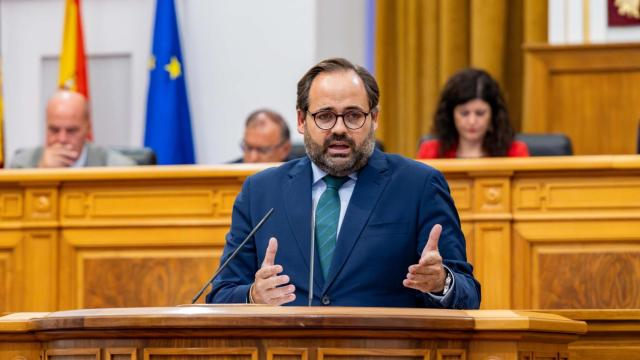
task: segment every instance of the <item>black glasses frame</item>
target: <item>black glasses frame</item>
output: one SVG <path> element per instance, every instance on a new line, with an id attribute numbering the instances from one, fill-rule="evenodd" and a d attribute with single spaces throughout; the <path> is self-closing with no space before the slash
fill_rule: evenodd
<path id="1" fill-rule="evenodd" d="M 319 129 L 324 130 L 331 130 L 337 124 L 338 118 L 342 118 L 344 124 L 347 129 L 352 130 L 356 130 L 362 128 L 366 122 L 367 118 L 372 112 L 366 112 L 359 110 L 352 109 L 346 111 L 342 113 L 337 113 L 331 110 L 320 110 L 314 113 L 307 110 L 307 113 L 312 116 L 314 122 Z M 350 113 L 354 112 L 358 112 L 364 115 L 364 120 L 360 126 L 356 127 L 350 127 L 344 119 L 344 115 Z M 328 127 L 323 127 L 319 125 L 316 119 L 316 115 L 321 113 L 325 113 L 327 112 L 331 113 L 336 117 L 332 124 Z"/>
<path id="2" fill-rule="evenodd" d="M 255 151 L 259 153 L 260 154 L 265 155 L 271 153 L 286 143 L 286 139 L 284 140 L 283 140 L 279 143 L 275 145 L 266 146 L 262 146 L 264 147 L 248 145 L 243 139 L 240 143 L 240 147 L 243 152 L 250 152 Z"/>

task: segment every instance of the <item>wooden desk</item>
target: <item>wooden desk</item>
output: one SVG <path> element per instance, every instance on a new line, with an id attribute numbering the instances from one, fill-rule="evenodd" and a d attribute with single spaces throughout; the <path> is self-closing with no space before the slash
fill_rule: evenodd
<path id="1" fill-rule="evenodd" d="M 640 360 L 640 310 L 599 310 L 589 309 L 587 310 L 553 310 L 548 312 L 587 323 L 587 333 L 583 334 L 575 341 L 569 344 L 569 351 L 572 360 Z"/>
<path id="2" fill-rule="evenodd" d="M 239 305 L 160 308 L 131 308 L 69 311 L 36 314 L 18 313 L 0 318 L 0 359 L 84 359 L 129 360 L 212 359 L 343 359 L 403 359 L 446 360 L 551 359 L 568 359 L 567 344 L 587 329 L 584 323 L 549 314 L 506 311 L 472 311 L 364 308 L 279 307 Z"/>
<path id="3" fill-rule="evenodd" d="M 113 307 L 168 306 L 188 302 L 217 266 L 229 225 L 233 202 L 245 177 L 268 165 L 248 165 L 73 169 L 55 170 L 7 170 L 0 172 L 0 311 L 53 311 L 63 309 Z M 467 241 L 468 256 L 482 285 L 482 305 L 484 309 L 640 308 L 640 156 L 589 156 L 582 157 L 458 160 L 435 160 L 427 162 L 442 171 L 449 181 Z"/>

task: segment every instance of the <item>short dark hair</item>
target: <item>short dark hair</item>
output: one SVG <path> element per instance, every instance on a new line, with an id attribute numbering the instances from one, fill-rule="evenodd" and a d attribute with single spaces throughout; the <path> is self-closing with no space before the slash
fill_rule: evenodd
<path id="1" fill-rule="evenodd" d="M 459 135 L 455 125 L 454 116 L 454 107 L 479 98 L 491 106 L 491 118 L 490 127 L 483 140 L 483 148 L 489 156 L 505 156 L 514 138 L 514 131 L 510 124 L 507 108 L 498 83 L 485 71 L 480 69 L 468 68 L 458 72 L 449 79 L 442 90 L 434 118 L 432 131 L 441 143 L 440 149 L 440 157 L 456 145 L 459 139 Z"/>
<path id="2" fill-rule="evenodd" d="M 266 115 L 267 118 L 280 127 L 281 131 L 281 143 L 283 143 L 290 140 L 290 131 L 288 126 L 282 115 L 272 110 L 266 108 L 262 108 L 254 111 L 247 117 L 245 124 L 245 128 L 247 128 L 256 121 L 258 115 L 262 114 Z"/>
<path id="3" fill-rule="evenodd" d="M 299 81 L 297 87 L 297 101 L 296 106 L 298 110 L 307 111 L 309 104 L 309 93 L 313 80 L 321 73 L 327 72 L 346 71 L 352 70 L 358 75 L 363 82 L 367 94 L 369 105 L 369 111 L 374 112 L 378 112 L 379 92 L 379 87 L 374 77 L 363 67 L 354 64 L 343 58 L 331 58 L 322 61 L 310 69 Z"/>

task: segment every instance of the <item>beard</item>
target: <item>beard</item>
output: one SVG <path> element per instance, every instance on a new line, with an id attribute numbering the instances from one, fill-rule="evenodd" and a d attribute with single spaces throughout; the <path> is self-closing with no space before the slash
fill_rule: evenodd
<path id="1" fill-rule="evenodd" d="M 367 136 L 360 145 L 356 145 L 355 141 L 347 135 L 342 135 L 332 134 L 321 144 L 315 142 L 312 138 L 307 128 L 308 121 L 305 125 L 304 141 L 306 153 L 315 164 L 322 170 L 328 174 L 333 176 L 340 177 L 346 176 L 364 167 L 367 163 L 375 148 L 375 136 L 373 127 L 371 127 Z M 347 155 L 328 155 L 329 146 L 336 141 L 348 144 L 349 148 L 353 151 Z"/>

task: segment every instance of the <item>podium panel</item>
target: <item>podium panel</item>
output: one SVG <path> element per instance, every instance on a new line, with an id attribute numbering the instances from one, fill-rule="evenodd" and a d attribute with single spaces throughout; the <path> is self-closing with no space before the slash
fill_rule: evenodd
<path id="1" fill-rule="evenodd" d="M 246 165 L 68 169 L 50 170 L 4 170 L 0 175 L 0 312 L 31 311 L 53 311 L 67 309 L 148 306 L 166 306 L 188 302 L 217 268 L 231 220 L 234 199 L 246 177 L 271 165 Z M 640 240 L 640 157 L 619 155 L 539 158 L 454 160 L 431 160 L 426 163 L 442 171 L 449 183 L 465 234 L 468 258 L 482 286 L 482 309 L 640 309 Z"/>
<path id="2" fill-rule="evenodd" d="M 423 309 L 286 307 L 240 305 L 236 306 L 190 306 L 170 308 L 131 308 L 82 310 L 47 313 L 16 313 L 0 318 L 0 358 L 60 360 L 65 359 L 152 360 L 267 359 L 334 360 L 365 359 L 416 359 L 429 360 L 568 359 L 567 344 L 586 331 L 586 323 L 544 313 L 504 311 L 464 311 Z"/>

